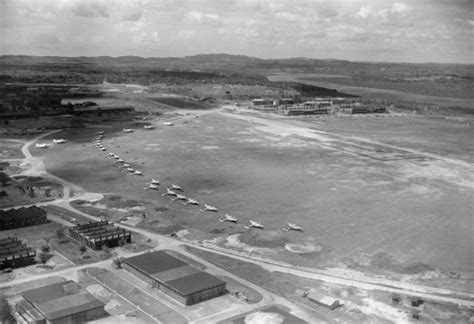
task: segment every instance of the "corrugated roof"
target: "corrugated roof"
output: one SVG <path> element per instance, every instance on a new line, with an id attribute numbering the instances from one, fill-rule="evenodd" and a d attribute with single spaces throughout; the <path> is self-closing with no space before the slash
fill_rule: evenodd
<path id="1" fill-rule="evenodd" d="M 82 292 L 77 294 L 65 296 L 36 305 L 44 314 L 49 320 L 59 319 L 70 315 L 105 306 L 103 303 L 87 292 Z"/>
<path id="2" fill-rule="evenodd" d="M 154 274 L 151 276 L 154 277 L 158 280 L 163 281 L 165 282 L 170 281 L 190 275 L 198 272 L 202 272 L 200 270 L 190 265 L 186 265 L 181 267 L 172 269 Z"/>
<path id="3" fill-rule="evenodd" d="M 33 289 L 23 292 L 22 294 L 24 298 L 33 303 L 40 303 L 45 301 L 59 298 L 68 294 L 67 290 L 63 287 L 75 283 L 72 281 L 67 281 L 65 282 L 61 282 Z"/>
<path id="4" fill-rule="evenodd" d="M 124 262 L 146 273 L 151 277 L 169 286 L 184 296 L 225 284 L 225 282 L 184 262 L 177 258 L 163 251 L 155 251 L 157 252 L 147 253 L 133 257 L 124 260 Z"/>
<path id="5" fill-rule="evenodd" d="M 104 304 L 86 291 L 76 292 L 73 285 L 76 284 L 72 281 L 66 281 L 26 291 L 22 293 L 23 297 L 29 302 L 33 304 L 48 320 L 53 320 L 88 310 L 104 306 Z M 72 285 L 72 289 L 68 289 L 68 285 Z"/>
<path id="6" fill-rule="evenodd" d="M 139 255 L 134 257 L 128 258 L 124 260 L 125 263 L 133 266 L 140 269 L 150 275 L 187 265 L 188 264 L 170 255 L 163 251 L 157 251 L 155 252 L 147 253 Z"/>
<path id="7" fill-rule="evenodd" d="M 225 282 L 205 272 L 199 272 L 194 274 L 174 280 L 165 283 L 178 291 L 183 295 L 188 295 L 219 286 L 226 283 Z"/>

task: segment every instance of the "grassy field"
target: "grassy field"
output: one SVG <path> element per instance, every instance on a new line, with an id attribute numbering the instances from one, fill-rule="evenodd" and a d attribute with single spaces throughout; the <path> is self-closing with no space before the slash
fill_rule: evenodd
<path id="1" fill-rule="evenodd" d="M 19 159 L 24 158 L 24 157 L 21 151 L 21 146 L 22 148 L 23 142 L 20 140 L 7 140 L 4 139 L 0 140 L 0 159 Z"/>
<path id="2" fill-rule="evenodd" d="M 187 98 L 173 97 L 152 97 L 151 100 L 168 105 L 176 108 L 193 109 L 210 109 L 211 107 L 210 105 L 205 103 L 194 100 L 186 99 Z"/>
<path id="3" fill-rule="evenodd" d="M 63 134 L 72 141 L 67 144 L 42 151 L 48 168 L 52 173 L 84 186 L 89 191 L 106 193 L 137 201 L 145 208 L 146 220 L 139 225 L 160 232 L 188 228 L 190 239 L 224 239 L 233 234 L 248 232 L 244 227 L 250 219 L 262 221 L 266 231 L 253 230 L 241 238 L 247 243 L 273 244 L 274 257 L 305 265 L 336 267 L 370 266 L 374 271 L 387 270 L 377 262 L 382 252 L 390 257 L 382 259 L 399 264 L 401 269 L 415 265 L 417 269 L 441 268 L 448 271 L 471 272 L 473 268 L 470 239 L 473 235 L 472 229 L 465 225 L 471 221 L 472 175 L 468 166 L 452 165 L 442 160 L 413 160 L 409 153 L 363 143 L 349 136 L 367 136 L 370 129 L 374 132 L 367 137 L 411 147 L 421 147 L 430 152 L 463 160 L 469 155 L 470 146 L 467 139 L 473 128 L 464 121 L 416 118 L 409 134 L 410 125 L 394 119 L 364 119 L 351 124 L 345 121 L 307 126 L 345 134 L 344 138 L 335 137 L 328 141 L 309 131 L 311 138 L 301 137 L 255 121 L 232 118 L 218 113 L 207 113 L 198 118 L 188 116 L 175 120 L 175 127 L 158 126 L 152 131 L 138 129 L 129 135 L 119 131 L 124 124 L 107 130 L 103 144 L 145 175 L 141 177 L 122 172 L 112 162 L 85 142 L 98 129 L 86 129 Z M 185 206 L 160 195 L 172 182 L 184 187 L 184 195 L 217 207 L 219 213 L 202 213 L 197 206 Z M 304 233 L 281 231 L 287 222 L 296 222 L 304 227 Z M 312 247 L 308 253 L 294 253 L 286 250 L 287 243 Z M 162 182 L 160 192 L 142 189 L 152 177 Z M 217 222 L 226 213 L 236 215 L 239 224 Z M 292 120 L 287 129 L 291 132 L 296 122 Z M 454 147 L 453 142 L 461 142 L 459 150 Z"/>

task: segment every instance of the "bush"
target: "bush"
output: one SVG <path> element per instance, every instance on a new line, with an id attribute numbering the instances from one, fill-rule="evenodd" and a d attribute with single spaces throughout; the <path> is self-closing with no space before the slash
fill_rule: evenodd
<path id="1" fill-rule="evenodd" d="M 118 269 L 122 268 L 121 267 L 122 262 L 121 259 L 118 258 L 114 258 L 112 264 L 113 267 Z"/>
<path id="2" fill-rule="evenodd" d="M 122 238 L 118 240 L 118 245 L 121 247 L 125 245 L 126 243 L 126 239 L 124 238 Z"/>
<path id="3" fill-rule="evenodd" d="M 36 256 L 37 262 L 44 264 L 50 259 L 51 255 L 48 253 L 42 252 L 38 252 Z"/>
<path id="4" fill-rule="evenodd" d="M 56 237 L 57 237 L 59 242 L 64 242 L 66 237 L 65 230 L 64 228 L 59 228 L 61 229 L 57 229 L 56 233 Z"/>
<path id="5" fill-rule="evenodd" d="M 87 247 L 85 245 L 81 245 L 79 248 L 79 250 L 81 253 L 85 253 L 87 251 Z"/>
<path id="6" fill-rule="evenodd" d="M 49 245 L 43 244 L 41 247 L 41 251 L 45 253 L 49 253 L 51 249 Z"/>

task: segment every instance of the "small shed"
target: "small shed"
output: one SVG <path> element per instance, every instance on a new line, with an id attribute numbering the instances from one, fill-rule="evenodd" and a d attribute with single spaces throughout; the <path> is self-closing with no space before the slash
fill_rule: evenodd
<path id="1" fill-rule="evenodd" d="M 324 295 L 320 293 L 316 292 L 310 292 L 307 296 L 308 299 L 317 304 L 323 306 L 332 310 L 342 305 L 341 304 L 341 303 L 336 299 L 332 297 Z"/>

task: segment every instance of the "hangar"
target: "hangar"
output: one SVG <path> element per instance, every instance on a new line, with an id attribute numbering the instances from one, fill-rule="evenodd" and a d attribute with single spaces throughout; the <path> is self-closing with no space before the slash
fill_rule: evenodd
<path id="1" fill-rule="evenodd" d="M 219 279 L 190 265 L 183 261 L 163 251 L 158 251 L 147 253 L 129 258 L 123 260 L 123 268 L 129 271 L 152 286 L 157 288 L 166 294 L 185 305 L 192 305 L 221 295 L 226 292 L 226 283 Z"/>
<path id="2" fill-rule="evenodd" d="M 30 207 L 22 207 L 17 209 L 13 208 L 6 210 L 0 210 L 0 230 L 5 230 L 24 227 L 29 226 L 37 225 L 47 223 L 47 212 L 43 209 L 36 206 L 32 206 Z"/>
<path id="3" fill-rule="evenodd" d="M 23 298 L 17 305 L 18 316 L 28 322 L 52 324 L 59 323 L 80 323 L 93 320 L 106 315 L 104 308 L 105 304 L 86 291 L 80 289 L 74 281 L 67 281 L 29 290 L 22 293 Z"/>
<path id="4" fill-rule="evenodd" d="M 35 263 L 36 252 L 29 247 L 20 240 L 16 237 L 7 237 L 9 238 L 0 239 L 0 270 L 11 268 L 15 268 L 27 266 Z"/>
<path id="5" fill-rule="evenodd" d="M 105 246 L 109 248 L 118 246 L 122 243 L 131 243 L 131 232 L 127 230 L 117 227 L 108 221 L 101 221 L 99 222 L 92 222 L 85 224 L 79 225 L 69 228 L 68 233 L 70 237 L 94 250 L 98 250 Z"/>

